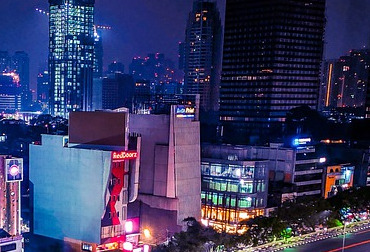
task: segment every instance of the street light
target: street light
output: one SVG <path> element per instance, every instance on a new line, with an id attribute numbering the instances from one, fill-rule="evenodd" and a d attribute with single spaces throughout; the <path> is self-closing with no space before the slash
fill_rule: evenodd
<path id="1" fill-rule="evenodd" d="M 345 243 L 346 233 L 346 227 L 348 224 L 348 223 L 346 220 L 344 223 L 344 233 L 342 247 L 342 252 L 344 252 Z"/>

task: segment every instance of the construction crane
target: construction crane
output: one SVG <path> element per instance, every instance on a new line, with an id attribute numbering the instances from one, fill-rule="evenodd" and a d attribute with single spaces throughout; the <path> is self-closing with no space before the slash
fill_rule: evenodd
<path id="1" fill-rule="evenodd" d="M 99 25 L 95 24 L 94 27 L 95 29 L 100 30 L 112 30 L 112 27 L 108 25 Z M 35 10 L 39 13 L 43 15 L 49 16 L 49 12 L 40 8 L 36 8 Z"/>

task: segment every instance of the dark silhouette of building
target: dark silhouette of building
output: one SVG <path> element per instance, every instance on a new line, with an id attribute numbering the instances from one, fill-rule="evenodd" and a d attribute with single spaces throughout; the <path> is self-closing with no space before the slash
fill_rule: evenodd
<path id="1" fill-rule="evenodd" d="M 115 61 L 113 62 L 112 63 L 108 65 L 108 73 L 114 73 L 118 72 L 120 73 L 124 73 L 124 65 L 120 62 Z"/>
<path id="2" fill-rule="evenodd" d="M 323 51 L 323 39 L 325 23 L 325 0 L 306 1 L 302 0 L 265 0 L 261 1 L 247 0 L 243 1 L 235 0 L 228 0 L 226 4 L 226 12 L 223 57 L 223 65 L 220 90 L 220 119 L 223 126 L 222 132 L 224 141 L 236 143 L 244 143 L 263 142 L 279 136 L 285 119 L 286 112 L 295 107 L 303 105 L 307 105 L 313 109 L 317 108 L 320 78 L 320 67 Z"/>
<path id="3" fill-rule="evenodd" d="M 41 73 L 38 74 L 37 79 L 37 99 L 43 106 L 47 106 L 47 105 L 49 101 L 49 75 L 47 70 L 46 70 Z"/>
<path id="4" fill-rule="evenodd" d="M 116 73 L 110 74 L 107 77 L 103 78 L 102 91 L 102 109 L 116 109 L 122 107 L 132 108 L 133 97 L 135 88 L 135 83 L 133 77 L 129 75 L 117 72 Z"/>
<path id="5" fill-rule="evenodd" d="M 163 83 L 169 83 L 177 79 L 176 73 L 174 69 L 174 63 L 170 60 L 166 58 L 164 54 L 160 53 L 154 54 L 148 54 L 148 56 L 144 58 L 140 57 L 134 57 L 129 67 L 129 74 L 132 74 L 135 80 L 148 80 L 152 83 L 160 84 Z"/>
<path id="6" fill-rule="evenodd" d="M 49 10 L 49 59 L 50 91 L 50 103 L 49 110 L 51 114 L 66 117 L 70 111 L 87 111 L 91 110 L 94 57 L 94 46 L 95 42 L 94 31 L 94 6 L 95 0 L 75 0 L 71 1 L 49 0 L 50 7 Z"/>
<path id="7" fill-rule="evenodd" d="M 140 114 L 145 113 L 149 113 L 151 106 L 154 102 L 154 99 L 151 90 L 150 82 L 147 80 L 137 80 L 135 83 L 133 108 L 133 112 L 136 113 Z"/>
<path id="8" fill-rule="evenodd" d="M 184 80 L 186 93 L 191 94 L 200 94 L 200 109 L 204 111 L 218 111 L 218 99 L 221 56 L 221 43 L 222 29 L 219 11 L 215 2 L 200 0 L 195 0 L 193 4 L 193 9 L 189 16 L 186 31 L 186 36 L 184 46 L 184 71 L 185 75 Z"/>
<path id="9" fill-rule="evenodd" d="M 10 70 L 11 66 L 11 58 L 8 52 L 6 51 L 0 51 L 0 72 L 8 72 Z"/>
<path id="10" fill-rule="evenodd" d="M 27 53 L 23 51 L 16 51 L 12 58 L 12 70 L 19 74 L 21 90 L 22 94 L 21 95 L 21 100 L 22 110 L 27 110 L 29 107 L 32 101 L 32 95 L 30 91 L 29 84 L 29 57 Z"/>

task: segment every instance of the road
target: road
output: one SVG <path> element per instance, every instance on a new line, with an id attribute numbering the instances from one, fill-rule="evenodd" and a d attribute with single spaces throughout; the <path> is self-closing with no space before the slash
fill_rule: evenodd
<path id="1" fill-rule="evenodd" d="M 343 235 L 339 236 L 312 243 L 302 246 L 298 247 L 285 249 L 284 252 L 341 252 L 342 250 Z M 356 233 L 346 233 L 345 246 L 344 252 L 365 252 L 370 251 L 370 229 L 366 230 L 360 231 Z"/>

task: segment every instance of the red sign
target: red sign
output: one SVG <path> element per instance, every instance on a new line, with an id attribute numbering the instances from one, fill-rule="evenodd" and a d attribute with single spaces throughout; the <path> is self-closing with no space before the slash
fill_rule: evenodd
<path id="1" fill-rule="evenodd" d="M 113 152 L 112 155 L 112 159 L 115 161 L 120 161 L 125 160 L 136 159 L 138 154 L 136 151 L 123 151 L 119 152 Z"/>

